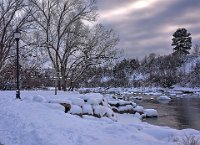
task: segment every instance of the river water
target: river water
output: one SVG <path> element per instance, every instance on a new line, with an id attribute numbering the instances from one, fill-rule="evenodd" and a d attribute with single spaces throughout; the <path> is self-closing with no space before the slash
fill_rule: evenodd
<path id="1" fill-rule="evenodd" d="M 149 99 L 151 98 L 155 98 L 155 96 L 143 96 L 143 99 L 141 100 L 134 99 L 134 103 L 135 102 L 139 105 L 143 106 L 146 109 L 155 109 L 157 110 L 159 115 L 158 118 L 148 118 L 144 120 L 144 121 L 154 125 L 167 126 L 178 129 L 191 128 L 198 130 L 200 130 L 200 98 L 195 97 L 191 97 L 191 94 L 189 97 L 185 96 L 184 98 L 174 98 L 169 102 L 160 102 L 156 99 Z"/>

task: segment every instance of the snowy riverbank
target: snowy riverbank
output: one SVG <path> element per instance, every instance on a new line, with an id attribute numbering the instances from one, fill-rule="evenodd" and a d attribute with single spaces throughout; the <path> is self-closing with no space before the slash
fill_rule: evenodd
<path id="1" fill-rule="evenodd" d="M 79 91 L 84 93 L 85 92 L 94 92 L 103 93 L 112 94 L 127 95 L 138 94 L 153 95 L 157 96 L 164 95 L 175 96 L 180 97 L 184 97 L 186 93 L 187 94 L 190 94 L 195 95 L 200 97 L 200 88 L 185 88 L 187 87 L 174 86 L 173 88 L 169 88 L 153 87 L 149 87 L 131 88 L 104 88 L 100 87 L 96 88 L 82 88 L 78 89 Z"/>
<path id="2" fill-rule="evenodd" d="M 55 96 L 53 91 L 22 91 L 21 93 L 22 101 L 15 99 L 15 91 L 0 91 L 0 107 L 1 105 L 0 114 L 0 143 L 4 145 L 108 145 L 112 144 L 119 145 L 131 145 L 135 144 L 140 145 L 175 145 L 182 142 L 184 138 L 191 136 L 198 138 L 200 138 L 200 132 L 196 130 L 190 129 L 178 130 L 167 127 L 154 126 L 139 120 L 137 115 L 119 114 L 115 114 L 117 120 L 115 121 L 106 117 L 98 118 L 85 115 L 82 118 L 78 116 L 65 113 L 64 107 L 55 102 L 65 101 L 69 101 L 69 98 L 78 98 L 82 95 L 77 92 L 58 92 L 58 96 Z M 94 97 L 90 94 L 86 94 L 87 97 Z M 49 103 L 49 101 L 54 102 L 56 103 Z M 38 98 L 33 96 L 40 96 Z"/>

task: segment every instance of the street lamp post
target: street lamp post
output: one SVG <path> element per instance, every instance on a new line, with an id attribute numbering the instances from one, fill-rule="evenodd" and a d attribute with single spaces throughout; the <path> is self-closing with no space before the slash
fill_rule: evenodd
<path id="1" fill-rule="evenodd" d="M 14 39 L 15 37 L 17 47 L 16 50 L 16 56 L 17 54 L 16 59 L 16 71 L 17 71 L 16 75 L 17 79 L 16 83 L 17 87 L 16 94 L 16 99 L 22 99 L 20 97 L 20 93 L 19 78 L 19 45 L 20 33 L 18 29 L 19 28 L 17 28 L 14 34 Z"/>
<path id="2" fill-rule="evenodd" d="M 55 95 L 57 95 L 58 86 L 58 82 L 61 77 L 60 76 L 60 72 L 58 72 L 56 73 L 55 84 Z"/>

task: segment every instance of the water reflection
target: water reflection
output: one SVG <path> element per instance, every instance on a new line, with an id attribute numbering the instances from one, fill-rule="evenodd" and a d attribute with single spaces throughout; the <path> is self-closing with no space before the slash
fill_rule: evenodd
<path id="1" fill-rule="evenodd" d="M 154 100 L 150 99 L 145 99 L 145 96 L 143 100 L 133 100 L 138 104 L 144 106 L 144 108 L 150 108 L 158 110 L 159 116 L 158 118 L 154 118 L 146 119 L 145 121 L 152 124 L 157 125 L 168 126 L 179 129 L 190 128 L 200 130 L 200 125 L 199 121 L 200 117 L 200 98 L 179 98 L 173 99 L 169 102 L 158 102 L 155 98 Z M 150 98 L 149 95 L 148 98 Z"/>
<path id="2" fill-rule="evenodd" d="M 164 104 L 168 104 L 171 100 L 158 100 L 158 102 Z"/>
<path id="3" fill-rule="evenodd" d="M 191 99 L 188 99 L 184 98 L 186 99 L 181 99 L 178 101 L 177 102 L 177 113 L 178 111 L 177 120 L 182 123 L 181 124 L 180 128 L 184 128 L 189 126 L 189 127 L 193 128 L 198 129 L 200 130 L 200 126 L 199 122 L 200 116 L 200 99 L 195 98 Z"/>

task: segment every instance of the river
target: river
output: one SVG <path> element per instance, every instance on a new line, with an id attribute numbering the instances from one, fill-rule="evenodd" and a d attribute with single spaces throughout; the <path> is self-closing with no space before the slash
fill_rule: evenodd
<path id="1" fill-rule="evenodd" d="M 141 100 L 134 99 L 134 103 L 135 102 L 139 105 L 143 106 L 146 109 L 151 109 L 149 108 L 155 109 L 157 110 L 159 115 L 158 118 L 148 118 L 144 120 L 144 121 L 154 125 L 167 126 L 178 129 L 191 128 L 198 130 L 200 130 L 200 122 L 199 124 L 200 116 L 200 98 L 194 97 L 190 95 L 191 96 L 184 96 L 184 98 L 178 98 L 174 97 L 171 101 L 167 103 L 167 102 L 164 103 L 159 101 L 155 99 L 149 99 L 151 98 L 155 98 L 155 96 L 143 96 L 143 99 Z"/>

